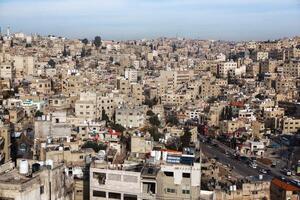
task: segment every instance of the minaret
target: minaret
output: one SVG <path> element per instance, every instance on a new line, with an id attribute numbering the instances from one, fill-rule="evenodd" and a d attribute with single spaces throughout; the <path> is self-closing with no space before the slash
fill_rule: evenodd
<path id="1" fill-rule="evenodd" d="M 9 38 L 10 34 L 10 26 L 8 26 L 7 29 L 7 35 Z"/>

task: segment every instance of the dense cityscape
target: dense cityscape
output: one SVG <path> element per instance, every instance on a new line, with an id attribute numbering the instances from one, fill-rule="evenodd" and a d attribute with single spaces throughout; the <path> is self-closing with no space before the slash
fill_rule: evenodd
<path id="1" fill-rule="evenodd" d="M 0 35 L 0 200 L 86 200 L 115 199 L 130 200 L 179 199 L 224 200 L 299 200 L 300 196 L 300 66 L 300 37 L 285 38 L 265 41 L 242 41 L 202 40 L 183 38 L 165 38 L 120 41 L 104 40 L 99 35 L 91 39 L 70 39 L 52 35 L 44 36 L 13 31 L 8 26 Z"/>

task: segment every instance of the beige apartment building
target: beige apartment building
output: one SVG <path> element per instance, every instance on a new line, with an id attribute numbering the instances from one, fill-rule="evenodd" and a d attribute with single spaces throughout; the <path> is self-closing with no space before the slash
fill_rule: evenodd
<path id="1" fill-rule="evenodd" d="M 116 199 L 125 200 L 129 199 L 136 200 L 141 199 L 141 172 L 135 172 L 134 169 L 130 170 L 130 167 L 126 167 L 126 165 L 117 167 L 118 166 L 110 166 L 104 161 L 95 161 L 91 164 L 90 171 L 90 200 L 99 200 Z"/>
<path id="2" fill-rule="evenodd" d="M 42 94 L 45 95 L 50 95 L 51 93 L 51 80 L 49 79 L 40 79 L 38 78 L 33 80 L 30 86 L 30 90 L 31 88 L 32 92 L 35 92 L 40 95 Z"/>
<path id="3" fill-rule="evenodd" d="M 156 199 L 162 200 L 167 199 L 181 199 L 185 200 L 192 199 L 199 199 L 200 195 L 200 180 L 201 176 L 200 163 L 195 163 L 191 166 L 176 164 L 165 164 L 161 165 L 161 169 L 157 176 L 157 194 Z"/>
<path id="4" fill-rule="evenodd" d="M 233 133 L 239 129 L 245 127 L 245 124 L 243 120 L 225 120 L 220 123 L 220 130 L 224 133 L 229 133 L 229 134 Z"/>
<path id="5" fill-rule="evenodd" d="M 283 77 L 279 77 L 275 79 L 275 88 L 277 93 L 286 93 L 290 91 L 291 90 L 295 90 L 296 88 L 296 84 L 295 80 L 292 79 L 287 77 L 288 78 Z"/>
<path id="6" fill-rule="evenodd" d="M 202 82 L 201 86 L 200 87 L 200 98 L 205 99 L 212 97 L 216 97 L 221 94 L 221 88 L 219 84 L 216 84 L 216 82 L 212 81 L 209 79 L 204 79 Z"/>
<path id="7" fill-rule="evenodd" d="M 64 173 L 64 168 L 63 164 L 58 164 L 51 161 L 42 162 L 30 160 L 17 160 L 17 167 L 14 167 L 14 164 L 10 163 L 6 163 L 0 167 L 0 199 L 13 200 L 26 200 L 30 199 L 41 200 L 55 199 L 60 200 L 70 200 L 74 199 L 74 193 L 73 182 L 71 178 L 67 177 Z"/>
<path id="8" fill-rule="evenodd" d="M 137 135 L 133 135 L 132 137 L 131 135 L 131 153 L 136 154 L 138 156 L 139 154 L 143 154 L 150 153 L 153 147 L 153 140 L 152 142 L 151 137 L 141 136 Z"/>
<path id="9" fill-rule="evenodd" d="M 270 200 L 270 189 L 271 181 L 269 178 L 265 178 L 262 176 L 258 176 L 260 177 L 251 177 L 247 179 L 243 182 L 239 182 L 235 185 L 231 185 L 228 189 L 224 190 L 217 190 L 216 193 L 216 199 L 221 200 L 250 200 L 257 199 L 255 200 L 261 199 L 266 200 Z"/>
<path id="10" fill-rule="evenodd" d="M 259 61 L 267 60 L 269 57 L 269 53 L 266 51 L 258 51 L 256 55 L 256 60 Z"/>
<path id="11" fill-rule="evenodd" d="M 277 60 L 265 60 L 261 62 L 260 63 L 260 73 L 275 73 L 277 68 L 279 64 Z"/>
<path id="12" fill-rule="evenodd" d="M 145 108 L 142 106 L 138 106 L 140 107 L 125 107 L 117 108 L 116 111 L 116 123 L 121 125 L 125 127 L 126 128 L 136 128 L 140 127 L 144 125 L 145 115 Z"/>
<path id="13" fill-rule="evenodd" d="M 26 56 L 18 55 L 13 57 L 13 63 L 16 73 L 16 78 L 21 79 L 25 76 L 34 75 L 35 60 L 34 57 L 30 56 Z"/>
<path id="14" fill-rule="evenodd" d="M 0 78 L 6 79 L 10 79 L 10 80 L 14 77 L 14 73 L 12 64 L 10 63 L 2 63 L 4 64 L 0 64 Z"/>
<path id="15" fill-rule="evenodd" d="M 284 76 L 295 77 L 299 77 L 300 75 L 300 60 L 296 59 L 291 59 L 290 61 L 284 64 L 283 69 L 283 74 Z"/>
<path id="16" fill-rule="evenodd" d="M 9 125 L 5 125 L 0 123 L 0 167 L 1 165 L 1 164 L 6 163 L 11 160 L 11 127 L 10 129 Z"/>
<path id="17" fill-rule="evenodd" d="M 77 100 L 75 104 L 75 111 L 76 117 L 80 118 L 84 120 L 91 121 L 96 119 L 96 107 L 94 102 L 93 101 L 83 100 Z"/>
<path id="18" fill-rule="evenodd" d="M 71 96 L 79 96 L 83 89 L 82 78 L 79 76 L 64 76 L 62 77 L 61 86 L 62 90 L 62 94 L 68 97 Z"/>
<path id="19" fill-rule="evenodd" d="M 287 118 L 287 117 L 282 120 L 282 132 L 285 134 L 292 133 L 296 133 L 300 127 L 300 119 L 292 118 Z"/>

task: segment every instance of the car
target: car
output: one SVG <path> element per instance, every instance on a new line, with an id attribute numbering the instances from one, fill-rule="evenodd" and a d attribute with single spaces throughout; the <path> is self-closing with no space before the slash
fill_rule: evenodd
<path id="1" fill-rule="evenodd" d="M 212 146 L 217 147 L 219 147 L 218 144 L 214 143 L 213 142 Z"/>
<path id="2" fill-rule="evenodd" d="M 268 170 L 262 169 L 258 170 L 261 172 L 259 173 L 265 174 L 269 173 L 266 171 Z"/>
<path id="3" fill-rule="evenodd" d="M 281 173 L 287 176 L 291 176 L 292 174 L 292 173 L 289 169 L 285 168 L 284 168 L 280 170 Z"/>
<path id="4" fill-rule="evenodd" d="M 252 169 L 256 169 L 257 168 L 257 164 L 254 162 L 250 162 L 249 167 L 254 168 Z"/>

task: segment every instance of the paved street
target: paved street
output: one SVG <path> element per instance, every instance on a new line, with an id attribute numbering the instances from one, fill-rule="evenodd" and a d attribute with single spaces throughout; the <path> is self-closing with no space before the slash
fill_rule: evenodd
<path id="1" fill-rule="evenodd" d="M 217 157 L 219 162 L 225 165 L 229 165 L 228 164 L 233 167 L 234 167 L 234 171 L 241 176 L 248 176 L 259 175 L 259 174 L 258 170 L 250 168 L 246 163 L 239 161 L 227 156 L 223 153 L 219 147 L 214 147 L 209 145 L 205 143 L 201 143 L 201 150 L 203 154 L 211 158 Z"/>
<path id="2" fill-rule="evenodd" d="M 255 169 L 249 167 L 247 163 L 243 161 L 237 160 L 231 157 L 231 156 L 234 152 L 234 150 L 219 142 L 213 139 L 213 143 L 217 144 L 217 147 L 206 143 L 201 142 L 201 149 L 202 153 L 208 157 L 213 158 L 217 157 L 219 162 L 225 165 L 229 165 L 233 167 L 233 171 L 237 173 L 238 175 L 243 176 L 255 176 L 261 174 L 258 170 L 265 169 L 270 170 L 270 172 L 268 175 L 279 177 L 282 177 L 287 180 L 298 178 L 294 176 L 284 176 L 280 171 L 280 167 L 272 168 L 271 167 L 258 162 L 257 163 L 258 167 Z M 225 152 L 229 152 L 229 155 L 226 155 Z"/>

